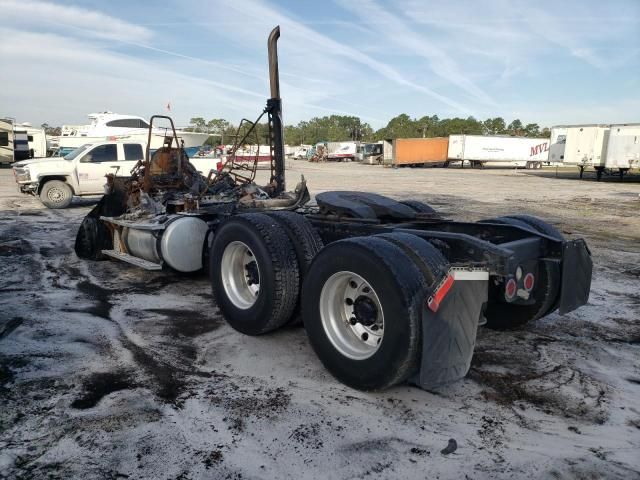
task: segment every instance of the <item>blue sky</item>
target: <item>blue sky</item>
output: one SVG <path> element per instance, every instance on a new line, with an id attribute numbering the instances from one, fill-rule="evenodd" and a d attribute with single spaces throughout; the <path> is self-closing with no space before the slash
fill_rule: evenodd
<path id="1" fill-rule="evenodd" d="M 39 124 L 45 121 L 52 125 L 85 123 L 88 112 L 108 110 L 145 116 L 163 112 L 169 101 L 177 123 L 185 125 L 190 117 L 225 118 L 233 122 L 259 115 L 268 94 L 266 39 L 271 28 L 279 23 L 282 33 L 279 45 L 281 82 L 286 124 L 331 113 L 357 115 L 378 129 L 396 114 L 488 117 L 499 116 L 550 126 L 554 124 L 640 122 L 640 0 L 529 1 L 329 0 L 323 2 L 259 0 L 94 1 L 0 0 L 0 61 L 0 115 Z"/>

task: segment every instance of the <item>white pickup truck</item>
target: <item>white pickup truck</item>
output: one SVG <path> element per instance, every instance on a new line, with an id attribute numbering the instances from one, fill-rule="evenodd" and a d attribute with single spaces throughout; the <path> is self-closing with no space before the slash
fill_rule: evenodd
<path id="1" fill-rule="evenodd" d="M 56 209 L 69 207 L 73 196 L 92 196 L 104 194 L 105 176 L 110 173 L 127 177 L 138 161 L 144 159 L 145 144 L 124 140 L 110 141 L 83 145 L 63 157 L 55 157 L 39 158 L 12 163 L 15 178 L 21 192 L 38 196 L 46 207 Z M 216 169 L 216 159 L 192 159 L 191 162 L 206 176 L 211 169 Z"/>

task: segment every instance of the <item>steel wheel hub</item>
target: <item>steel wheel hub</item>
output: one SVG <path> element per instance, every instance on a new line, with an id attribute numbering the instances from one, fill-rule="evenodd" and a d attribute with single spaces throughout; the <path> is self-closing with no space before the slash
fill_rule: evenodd
<path id="1" fill-rule="evenodd" d="M 49 189 L 47 193 L 47 197 L 53 202 L 58 203 L 64 200 L 65 196 L 64 192 L 60 189 L 56 187 Z"/>
<path id="2" fill-rule="evenodd" d="M 221 276 L 224 289 L 226 294 L 229 299 L 237 308 L 244 309 L 248 309 L 254 305 L 259 294 L 260 290 L 260 273 L 259 268 L 252 251 L 247 245 L 239 241 L 234 241 L 227 245 L 222 256 L 221 263 Z"/>
<path id="3" fill-rule="evenodd" d="M 370 284 L 361 276 L 352 272 L 343 271 L 333 274 L 325 283 L 320 294 L 320 315 L 325 333 L 335 348 L 344 356 L 356 360 L 363 360 L 372 356 L 378 349 L 382 342 L 384 334 L 384 318 L 383 311 L 379 298 Z"/>

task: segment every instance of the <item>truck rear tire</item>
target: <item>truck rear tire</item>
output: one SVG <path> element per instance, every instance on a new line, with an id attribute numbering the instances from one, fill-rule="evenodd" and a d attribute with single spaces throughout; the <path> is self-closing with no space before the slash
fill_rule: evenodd
<path id="1" fill-rule="evenodd" d="M 290 320 L 299 297 L 299 272 L 294 248 L 286 232 L 279 222 L 267 215 L 259 213 L 235 215 L 220 226 L 215 233 L 210 255 L 210 271 L 213 293 L 216 303 L 227 321 L 235 330 L 248 335 L 260 335 L 279 328 Z"/>
<path id="2" fill-rule="evenodd" d="M 41 189 L 39 196 L 43 204 L 50 209 L 59 209 L 66 208 L 71 204 L 73 197 L 73 192 L 70 186 L 66 183 L 59 180 L 50 180 L 45 183 Z"/>
<path id="3" fill-rule="evenodd" d="M 404 200 L 399 202 L 409 207 L 418 213 L 425 213 L 438 215 L 437 211 L 427 204 L 426 203 L 414 200 Z"/>
<path id="4" fill-rule="evenodd" d="M 92 260 L 103 260 L 107 258 L 102 254 L 102 250 L 108 250 L 113 248 L 113 244 L 111 234 L 107 228 L 98 218 L 91 216 L 86 216 L 82 222 L 77 233 L 75 243 L 75 249 L 76 255 L 80 258 Z"/>
<path id="5" fill-rule="evenodd" d="M 564 241 L 564 238 L 562 234 L 557 228 L 542 220 L 537 217 L 531 215 L 523 214 L 517 215 L 510 215 L 499 218 L 504 218 L 515 219 L 524 223 L 531 227 L 535 230 L 539 232 L 547 235 L 556 239 L 560 241 Z"/>
<path id="6" fill-rule="evenodd" d="M 302 310 L 304 322 L 311 345 L 324 366 L 342 383 L 359 390 L 381 390 L 406 380 L 417 370 L 420 357 L 422 332 L 421 315 L 425 294 L 425 280 L 422 273 L 411 257 L 398 246 L 384 239 L 375 237 L 358 237 L 337 241 L 325 247 L 316 257 L 304 282 L 302 293 Z"/>
<path id="7" fill-rule="evenodd" d="M 298 265 L 298 269 L 300 277 L 300 287 L 301 287 L 313 260 L 324 246 L 322 239 L 311 223 L 302 215 L 288 211 L 268 212 L 267 214 L 277 221 L 287 234 L 294 248 Z M 301 324 L 300 299 L 299 295 L 297 303 L 291 318 L 291 324 Z"/>
<path id="8" fill-rule="evenodd" d="M 557 300 L 560 288 L 560 271 L 553 263 L 541 260 L 535 286 L 532 292 L 535 302 L 530 305 L 516 305 L 501 301 L 502 287 L 493 285 L 489 292 L 489 300 L 485 314 L 487 321 L 486 326 L 493 329 L 502 330 L 515 328 L 548 315 L 557 308 Z M 500 223 L 518 226 L 525 226 L 561 241 L 564 236 L 554 227 L 536 217 L 528 215 L 513 215 L 482 221 L 493 223 Z"/>

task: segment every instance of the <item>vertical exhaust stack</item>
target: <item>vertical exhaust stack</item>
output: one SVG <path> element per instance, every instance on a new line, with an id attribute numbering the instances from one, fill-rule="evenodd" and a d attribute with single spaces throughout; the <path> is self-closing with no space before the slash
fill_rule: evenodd
<path id="1" fill-rule="evenodd" d="M 275 186 L 275 194 L 277 195 L 285 191 L 285 165 L 284 136 L 282 118 L 282 102 L 280 96 L 279 77 L 277 47 L 277 41 L 280 36 L 280 29 L 278 25 L 271 32 L 268 39 L 269 72 L 270 82 L 270 91 L 271 97 L 267 102 L 266 110 L 268 114 L 271 154 L 271 181 Z"/>
<path id="2" fill-rule="evenodd" d="M 277 41 L 280 36 L 280 29 L 278 25 L 271 32 L 268 39 L 269 72 L 270 78 L 270 93 L 272 99 L 280 99 L 279 75 L 277 47 Z"/>

